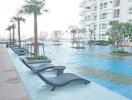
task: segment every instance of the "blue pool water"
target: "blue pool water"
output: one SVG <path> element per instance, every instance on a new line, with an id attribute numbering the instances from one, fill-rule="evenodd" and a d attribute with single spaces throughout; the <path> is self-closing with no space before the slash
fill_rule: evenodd
<path id="1" fill-rule="evenodd" d="M 68 71 L 77 73 L 102 85 L 118 93 L 131 99 L 132 99 L 132 61 L 132 56 L 116 56 L 111 54 L 112 48 L 109 46 L 86 46 L 86 49 L 82 50 L 79 50 L 72 48 L 70 43 L 64 43 L 63 45 L 57 46 L 49 44 L 46 44 L 45 47 L 45 52 L 48 57 L 51 58 L 53 63 L 57 65 L 65 65 Z"/>

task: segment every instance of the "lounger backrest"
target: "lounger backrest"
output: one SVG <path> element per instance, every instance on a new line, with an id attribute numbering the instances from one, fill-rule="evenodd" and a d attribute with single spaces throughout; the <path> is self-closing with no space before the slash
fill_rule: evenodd
<path id="1" fill-rule="evenodd" d="M 21 60 L 27 67 L 31 69 L 30 65 L 27 64 L 25 60 L 24 62 L 24 59 L 21 59 Z"/>

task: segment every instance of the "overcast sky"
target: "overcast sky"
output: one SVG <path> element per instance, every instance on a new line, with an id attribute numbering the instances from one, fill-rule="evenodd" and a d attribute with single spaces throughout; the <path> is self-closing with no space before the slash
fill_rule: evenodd
<path id="1" fill-rule="evenodd" d="M 40 33 L 42 31 L 51 33 L 54 30 L 65 30 L 67 29 L 69 25 L 78 25 L 80 20 L 80 15 L 79 17 L 80 10 L 80 6 L 79 8 L 80 2 L 82 0 L 46 0 L 46 8 L 50 9 L 49 10 L 49 13 L 46 13 L 38 17 L 38 33 Z M 0 37 L 2 37 L 8 34 L 8 31 L 5 31 L 5 30 L 9 24 L 10 25 L 12 24 L 9 21 L 11 17 L 16 15 L 17 10 L 24 4 L 24 0 L 2 0 L 0 4 L 0 10 L 1 14 L 0 19 Z M 33 17 L 32 15 L 30 16 L 22 16 L 26 19 L 26 23 L 22 23 L 21 26 L 21 31 L 22 37 L 31 36 L 33 36 Z M 16 32 L 17 34 L 17 29 Z"/>

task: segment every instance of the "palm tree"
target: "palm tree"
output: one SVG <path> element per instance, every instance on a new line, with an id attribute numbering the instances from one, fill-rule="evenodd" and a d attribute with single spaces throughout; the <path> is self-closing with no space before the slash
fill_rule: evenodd
<path id="1" fill-rule="evenodd" d="M 15 29 L 16 27 L 14 23 L 13 25 L 12 23 L 11 28 L 13 32 L 13 44 L 15 44 Z"/>
<path id="2" fill-rule="evenodd" d="M 21 21 L 25 22 L 25 19 L 21 17 L 13 17 L 14 20 L 17 21 L 18 27 L 18 33 L 19 45 L 21 48 L 21 41 L 20 28 L 20 23 Z"/>
<path id="3" fill-rule="evenodd" d="M 5 29 L 8 31 L 9 31 L 9 38 L 11 44 L 11 26 L 9 26 Z"/>
<path id="4" fill-rule="evenodd" d="M 93 38 L 94 32 L 96 30 L 90 29 L 89 28 L 90 36 L 89 34 L 90 42 L 92 41 L 92 36 Z"/>
<path id="5" fill-rule="evenodd" d="M 14 21 L 13 16 L 10 20 L 11 24 L 12 22 L 11 28 L 13 32 L 13 44 L 15 44 L 15 27 L 16 29 L 15 20 Z"/>
<path id="6" fill-rule="evenodd" d="M 25 1 L 26 3 L 22 8 L 19 13 L 19 14 L 23 13 L 21 14 L 33 14 L 34 18 L 34 57 L 37 57 L 38 55 L 38 47 L 37 49 L 38 41 L 37 26 L 37 16 L 42 14 L 41 10 L 42 12 L 42 10 L 45 5 L 45 0 L 27 0 Z M 43 9 L 43 11 L 47 12 L 46 8 L 44 11 Z"/>

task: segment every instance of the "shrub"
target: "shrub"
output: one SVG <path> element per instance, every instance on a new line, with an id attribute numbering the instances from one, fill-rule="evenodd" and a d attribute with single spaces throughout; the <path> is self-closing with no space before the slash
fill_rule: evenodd
<path id="1" fill-rule="evenodd" d="M 47 60 L 49 58 L 45 56 L 38 56 L 36 57 L 26 57 L 27 60 Z"/>
<path id="2" fill-rule="evenodd" d="M 94 42 L 96 43 L 94 44 L 99 45 L 108 45 L 108 41 L 103 40 L 99 40 Z"/>
<path id="3" fill-rule="evenodd" d="M 113 53 L 118 54 L 130 54 L 126 51 L 123 50 L 125 49 L 116 49 L 118 50 L 114 50 Z"/>

